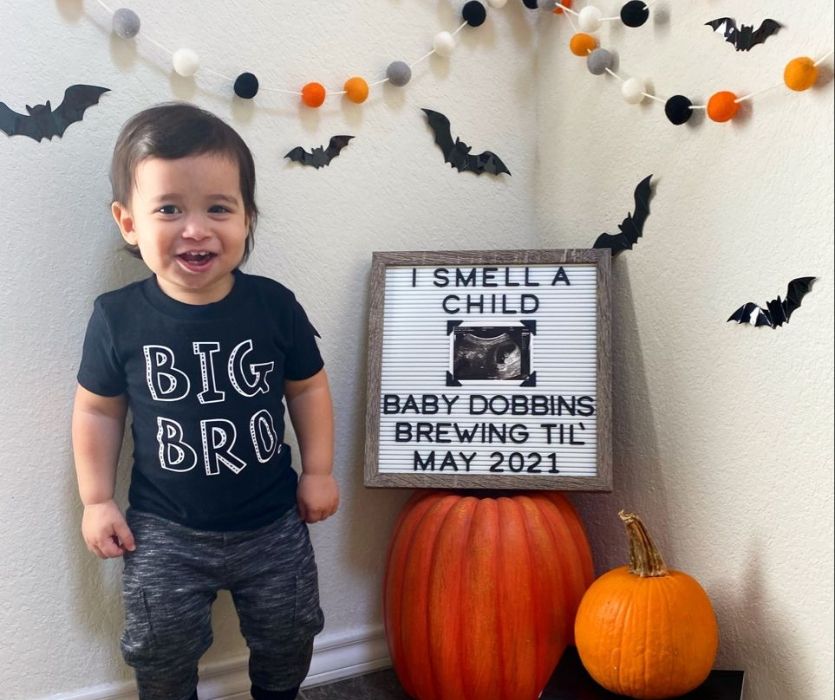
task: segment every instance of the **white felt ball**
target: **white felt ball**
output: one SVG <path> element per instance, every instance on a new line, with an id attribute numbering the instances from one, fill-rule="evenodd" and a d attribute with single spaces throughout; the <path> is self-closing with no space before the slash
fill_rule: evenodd
<path id="1" fill-rule="evenodd" d="M 433 47 L 436 54 L 443 57 L 448 57 L 453 53 L 455 46 L 455 40 L 451 33 L 443 31 L 435 35 L 433 42 Z"/>
<path id="2" fill-rule="evenodd" d="M 578 18 L 578 25 L 582 32 L 595 32 L 601 27 L 602 12 L 596 7 L 589 5 L 580 10 Z"/>
<path id="3" fill-rule="evenodd" d="M 140 29 L 140 18 L 133 10 L 126 8 L 120 8 L 115 11 L 112 19 L 113 25 L 113 31 L 122 38 L 128 39 L 136 36 Z"/>
<path id="4" fill-rule="evenodd" d="M 507 0 L 487 0 L 488 3 L 492 8 L 499 9 L 503 8 L 505 5 Z"/>
<path id="5" fill-rule="evenodd" d="M 621 88 L 623 99 L 630 104 L 638 104 L 644 99 L 645 85 L 641 79 L 633 77 L 624 81 Z"/>
<path id="6" fill-rule="evenodd" d="M 187 48 L 180 48 L 172 55 L 172 62 L 175 72 L 181 76 L 186 77 L 190 77 L 195 74 L 199 66 L 199 58 L 196 52 Z"/>

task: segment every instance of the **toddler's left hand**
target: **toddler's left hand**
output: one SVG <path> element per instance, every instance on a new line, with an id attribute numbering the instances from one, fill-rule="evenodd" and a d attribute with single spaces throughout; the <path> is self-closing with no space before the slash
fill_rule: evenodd
<path id="1" fill-rule="evenodd" d="M 308 523 L 316 523 L 329 517 L 336 512 L 339 502 L 339 491 L 337 483 L 333 475 L 301 474 L 299 481 L 297 495 L 298 508 L 301 518 Z"/>

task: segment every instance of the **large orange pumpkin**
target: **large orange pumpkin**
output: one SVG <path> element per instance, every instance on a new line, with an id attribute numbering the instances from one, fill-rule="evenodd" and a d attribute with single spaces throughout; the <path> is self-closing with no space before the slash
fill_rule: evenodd
<path id="1" fill-rule="evenodd" d="M 384 589 L 384 619 L 388 645 L 395 670 L 407 694 L 420 700 L 535 700 L 546 684 L 566 646 L 573 638 L 573 622 L 579 602 L 593 577 L 591 554 L 582 524 L 569 502 L 560 494 L 536 492 L 499 497 L 433 491 L 418 493 L 404 506 L 389 549 Z"/>
<path id="2" fill-rule="evenodd" d="M 576 617 L 575 631 L 578 653 L 585 668 L 598 683 L 612 692 L 639 699 L 656 700 L 680 696 L 699 686 L 710 672 L 718 647 L 718 627 L 709 598 L 697 581 L 685 573 L 668 569 L 637 515 L 621 512 L 620 516 L 626 525 L 630 543 L 630 565 L 609 571 L 594 582 L 584 596 Z"/>

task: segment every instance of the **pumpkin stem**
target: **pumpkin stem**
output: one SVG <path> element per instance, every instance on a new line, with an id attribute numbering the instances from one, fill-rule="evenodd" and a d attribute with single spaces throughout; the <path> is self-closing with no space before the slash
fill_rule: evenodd
<path id="1" fill-rule="evenodd" d="M 668 575 L 668 570 L 663 559 L 639 517 L 635 514 L 620 510 L 619 516 L 625 525 L 629 539 L 630 561 L 629 572 L 642 577 L 656 577 Z"/>

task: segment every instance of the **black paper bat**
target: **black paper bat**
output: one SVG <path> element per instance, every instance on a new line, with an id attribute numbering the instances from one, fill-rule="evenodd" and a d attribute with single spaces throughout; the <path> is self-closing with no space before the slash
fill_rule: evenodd
<path id="1" fill-rule="evenodd" d="M 593 244 L 593 248 L 610 248 L 613 255 L 627 249 L 631 249 L 641 235 L 643 226 L 650 212 L 649 205 L 651 194 L 651 188 L 650 183 L 652 175 L 643 179 L 637 186 L 634 193 L 635 208 L 633 213 L 629 213 L 618 227 L 621 233 L 615 234 L 602 233 Z"/>
<path id="2" fill-rule="evenodd" d="M 497 155 L 488 150 L 476 155 L 470 155 L 471 147 L 457 138 L 453 142 L 448 118 L 442 114 L 425 108 L 422 110 L 427 116 L 429 124 L 434 134 L 435 142 L 441 149 L 444 154 L 445 161 L 460 172 L 471 171 L 477 174 L 488 173 L 497 175 L 503 173 L 511 174 L 509 170 Z"/>
<path id="3" fill-rule="evenodd" d="M 734 45 L 736 51 L 748 51 L 756 44 L 764 43 L 767 38 L 777 33 L 782 26 L 781 24 L 772 19 L 765 19 L 755 31 L 753 25 L 749 26 L 742 24 L 738 29 L 734 19 L 727 17 L 723 17 L 704 23 L 715 31 L 722 30 L 726 41 Z"/>
<path id="4" fill-rule="evenodd" d="M 739 323 L 749 323 L 756 326 L 762 326 L 767 325 L 773 329 L 788 322 L 793 312 L 800 307 L 802 299 L 811 289 L 816 277 L 800 277 L 789 282 L 785 300 L 781 300 L 779 296 L 774 300 L 766 302 L 766 310 L 750 301 L 737 309 L 727 320 Z"/>
<path id="5" fill-rule="evenodd" d="M 327 148 L 320 146 L 314 147 L 311 152 L 307 152 L 303 147 L 299 146 L 294 148 L 284 156 L 292 161 L 311 166 L 317 169 L 330 164 L 331 160 L 339 155 L 341 151 L 348 143 L 354 137 L 349 135 L 336 135 L 330 138 Z"/>
<path id="6" fill-rule="evenodd" d="M 40 142 L 44 138 L 51 140 L 54 136 L 62 136 L 69 125 L 82 119 L 87 108 L 98 103 L 101 95 L 110 89 L 91 85 L 75 84 L 66 89 L 62 103 L 54 111 L 49 101 L 44 105 L 26 106 L 27 114 L 20 114 L 11 109 L 4 103 L 0 102 L 0 129 L 10 136 L 17 135 L 27 136 Z"/>

